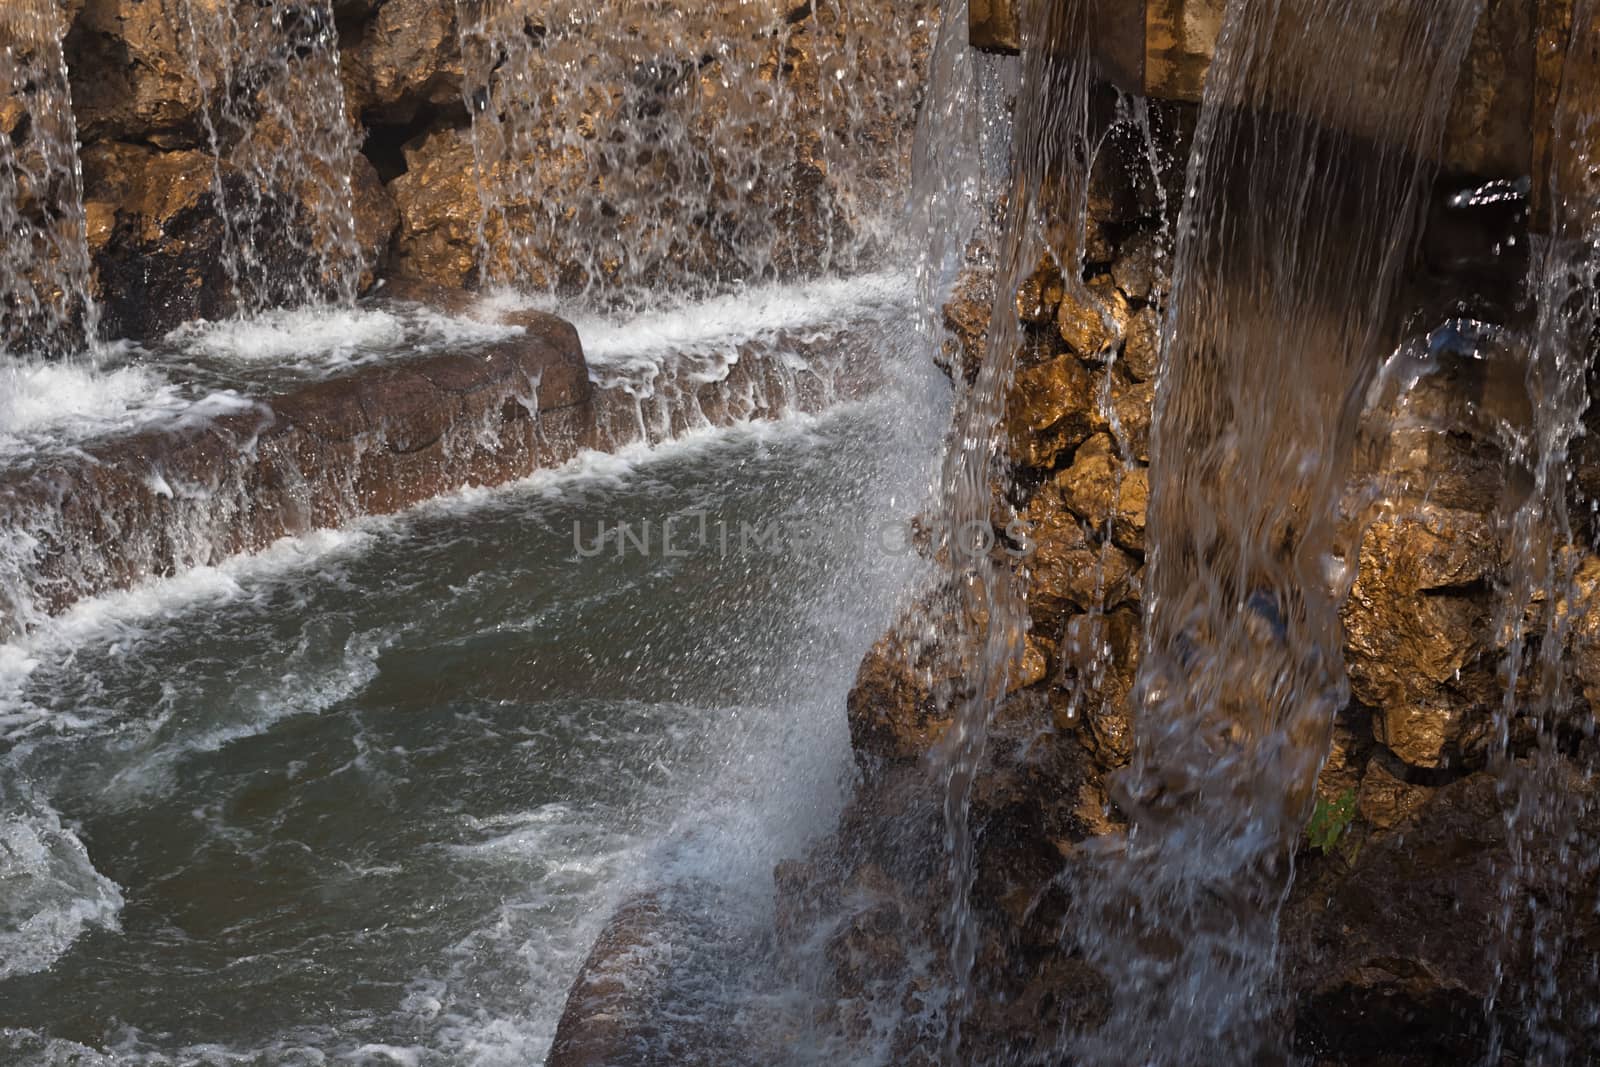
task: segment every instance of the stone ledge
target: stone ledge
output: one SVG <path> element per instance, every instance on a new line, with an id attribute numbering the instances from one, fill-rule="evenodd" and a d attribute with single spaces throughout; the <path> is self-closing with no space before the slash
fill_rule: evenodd
<path id="1" fill-rule="evenodd" d="M 392 514 L 458 488 L 502 485 L 566 463 L 587 449 L 605 452 L 660 443 L 694 431 L 821 410 L 870 391 L 879 369 L 871 353 L 846 346 L 843 331 L 820 340 L 790 335 L 771 343 L 745 342 L 716 370 L 697 357 L 669 358 L 638 375 L 608 367 L 594 381 L 575 327 L 553 315 L 523 310 L 502 317 L 524 334 L 483 346 L 363 367 L 344 377 L 308 384 L 257 402 L 248 410 L 100 441 L 42 469 L 0 472 L 0 637 L 22 632 L 79 600 L 264 548 L 282 537 L 341 526 L 363 516 Z M 470 301 L 463 293 L 396 289 L 386 295 L 460 313 Z"/>
<path id="2" fill-rule="evenodd" d="M 257 402 L 251 410 L 102 441 L 44 469 L 0 475 L 0 531 L 30 544 L 0 579 L 0 631 L 16 632 L 80 599 L 264 547 L 280 537 L 338 526 L 361 516 L 392 513 L 461 486 L 495 486 L 571 460 L 583 447 L 597 447 L 592 387 L 578 337 L 571 325 L 552 316 L 526 312 L 514 319 L 526 332 L 470 353 L 453 352 L 374 366 Z"/>

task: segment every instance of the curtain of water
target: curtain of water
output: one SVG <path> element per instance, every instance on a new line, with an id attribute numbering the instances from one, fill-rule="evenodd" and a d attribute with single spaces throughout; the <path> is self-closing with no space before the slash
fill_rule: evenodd
<path id="1" fill-rule="evenodd" d="M 1192 1064 L 1284 1061 L 1288 1053 L 1276 1013 L 1276 915 L 1288 883 L 1290 846 L 1306 816 L 1336 711 L 1346 699 L 1340 625 L 1329 572 L 1356 547 L 1340 544 L 1339 502 L 1349 471 L 1361 401 L 1392 336 L 1395 280 L 1417 234 L 1421 205 L 1456 76 L 1480 12 L 1478 0 L 1235 0 L 1229 5 L 1208 78 L 1179 227 L 1172 300 L 1163 331 L 1163 372 L 1158 386 L 1147 535 L 1146 626 L 1138 684 L 1134 760 L 1113 787 L 1130 824 L 1125 836 L 1097 843 L 1075 879 L 1076 943 L 1112 983 L 1112 1016 L 1096 1033 L 1066 1038 L 1082 1062 Z"/>
<path id="2" fill-rule="evenodd" d="M 1502 875 L 1497 968 L 1487 1007 L 1493 1020 L 1507 1007 L 1522 1020 L 1525 1063 L 1550 1065 L 1571 1062 L 1573 1030 L 1596 1027 L 1595 1006 L 1584 1002 L 1588 992 L 1562 982 L 1561 972 L 1576 901 L 1571 892 L 1591 877 L 1600 858 L 1582 832 L 1589 788 L 1572 777 L 1580 772 L 1561 750 L 1573 736 L 1593 735 L 1594 718 L 1583 710 L 1575 715 L 1566 655 L 1583 598 L 1575 576 L 1584 552 L 1576 542 L 1567 504 L 1572 474 L 1568 451 L 1583 430 L 1582 419 L 1589 402 L 1586 378 L 1600 306 L 1596 291 L 1596 250 L 1600 243 L 1600 108 L 1593 96 L 1600 69 L 1600 4 L 1581 0 L 1575 6 L 1555 116 L 1549 177 L 1550 233 L 1536 244 L 1527 287 L 1537 309 L 1527 357 L 1528 426 L 1508 428 L 1511 445 L 1508 464 L 1526 474 L 1527 494 L 1506 519 L 1510 566 L 1496 629 L 1507 643 L 1504 699 L 1495 719 L 1494 759 L 1505 799 L 1509 858 Z M 1531 980 L 1518 983 L 1508 1005 L 1498 1005 L 1506 965 L 1520 955 L 1532 964 Z M 1500 1064 L 1507 1035 L 1495 1024 L 1484 1063 Z"/>
<path id="3" fill-rule="evenodd" d="M 781 276 L 851 270 L 881 246 L 889 231 L 887 208 L 903 194 L 910 116 L 918 90 L 917 41 L 929 31 L 921 4 L 900 8 L 901 24 L 886 34 L 874 6 L 824 0 L 809 5 L 766 0 L 736 4 L 650 5 L 608 0 L 580 7 L 529 0 L 456 0 L 480 200 L 479 280 L 562 293 L 584 292 L 604 303 L 651 304 L 663 289 L 702 292 Z"/>
<path id="4" fill-rule="evenodd" d="M 1099 139 L 1091 123 L 1090 92 L 1092 81 L 1088 0 L 1033 0 L 1024 13 L 1022 70 L 1013 138 L 1012 178 L 995 270 L 994 301 L 983 359 L 971 386 L 959 395 L 953 434 L 941 465 L 939 557 L 945 566 L 946 597 L 936 645 L 946 662 L 936 675 L 956 681 L 936 697 L 955 714 L 937 757 L 945 775 L 944 811 L 951 894 L 945 917 L 952 982 L 947 1048 L 958 1056 L 963 1018 L 970 1010 L 979 932 L 969 904 L 975 873 L 970 817 L 972 786 L 986 747 L 990 723 L 1022 651 L 1028 618 L 1017 571 L 1003 553 L 992 552 L 994 508 L 1009 475 L 1002 426 L 1020 338 L 1016 288 L 1045 254 L 1055 260 L 1068 287 L 1081 288 L 1083 236 L 1087 209 L 1089 168 Z"/>
<path id="5" fill-rule="evenodd" d="M 0 11 L 0 234 L 0 349 L 62 356 L 78 350 L 95 332 L 95 305 L 92 297 L 76 127 L 62 45 L 67 22 L 54 0 L 22 0 Z"/>
<path id="6" fill-rule="evenodd" d="M 276 0 L 246 5 L 188 0 L 184 28 L 192 75 L 204 92 L 203 123 L 215 165 L 213 189 L 226 229 L 225 265 L 241 313 L 328 300 L 354 302 L 365 270 L 355 222 L 351 176 L 359 144 L 355 126 L 347 112 L 333 15 L 329 0 Z"/>

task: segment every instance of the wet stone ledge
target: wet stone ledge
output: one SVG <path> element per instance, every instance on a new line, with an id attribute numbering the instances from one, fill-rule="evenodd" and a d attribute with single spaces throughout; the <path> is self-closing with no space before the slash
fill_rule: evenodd
<path id="1" fill-rule="evenodd" d="M 462 486 L 493 486 L 566 461 L 594 442 L 593 389 L 574 327 L 552 316 L 524 312 L 522 335 L 477 349 L 374 366 L 253 403 L 247 410 L 105 440 L 43 469 L 0 474 L 0 534 L 10 543 L 0 580 L 0 630 L 16 632 L 89 596 L 265 547 L 282 537 L 341 525 L 361 516 L 392 513 Z"/>
<path id="2" fill-rule="evenodd" d="M 339 527 L 364 516 L 391 514 L 461 488 L 499 486 L 566 463 L 586 449 L 608 452 L 635 445 L 654 445 L 696 430 L 825 409 L 868 388 L 873 371 L 837 337 L 808 347 L 802 340 L 743 346 L 719 362 L 666 356 L 641 368 L 589 367 L 575 327 L 549 314 L 519 311 L 506 320 L 524 331 L 514 337 L 462 351 L 391 361 L 256 401 L 244 410 L 103 440 L 46 467 L 0 473 L 0 635 L 24 632 L 79 600 L 262 549 L 282 537 Z"/>

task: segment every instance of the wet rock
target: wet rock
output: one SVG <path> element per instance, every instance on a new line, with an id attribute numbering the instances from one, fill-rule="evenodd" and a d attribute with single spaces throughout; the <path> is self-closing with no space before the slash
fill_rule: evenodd
<path id="1" fill-rule="evenodd" d="M 1440 789 L 1420 800 L 1396 788 L 1381 805 L 1373 788 L 1373 810 L 1385 818 L 1407 811 L 1404 833 L 1380 833 L 1363 842 L 1358 851 L 1320 858 L 1296 882 L 1283 918 L 1287 969 L 1297 1004 L 1296 1044 L 1300 1051 L 1345 1058 L 1378 1055 L 1430 1055 L 1458 1063 L 1481 1054 L 1484 1034 L 1482 1004 L 1492 979 L 1493 953 L 1485 951 L 1483 932 L 1492 929 L 1500 908 L 1498 863 L 1505 847 L 1505 832 L 1495 779 L 1479 774 Z"/>
<path id="2" fill-rule="evenodd" d="M 403 125 L 412 121 L 420 107 L 465 111 L 462 99 L 463 66 L 456 23 L 456 5 L 432 0 L 386 0 L 377 10 L 377 16 L 364 26 L 360 40 L 342 51 L 341 68 L 351 108 L 383 124 Z"/>
<path id="3" fill-rule="evenodd" d="M 51 531 L 34 558 L 17 564 L 7 591 L 23 592 L 40 612 L 57 612 L 79 599 L 263 547 L 286 535 L 342 525 L 361 515 L 392 513 L 459 487 L 497 485 L 568 461 L 594 437 L 594 413 L 587 373 L 575 329 L 552 316 L 526 312 L 523 333 L 484 347 L 363 368 L 349 376 L 311 384 L 198 425 L 150 430 L 88 446 L 83 455 L 0 477 L 0 526 Z M 22 603 L 0 604 L 0 632 L 13 632 L 25 622 Z"/>
<path id="4" fill-rule="evenodd" d="M 1378 709 L 1374 731 L 1404 761 L 1421 767 L 1437 766 L 1460 733 L 1461 720 L 1442 691 L 1469 664 L 1488 650 L 1487 607 L 1482 596 L 1472 590 L 1498 563 L 1498 545 L 1485 517 L 1479 513 L 1421 503 L 1403 517 L 1373 522 L 1361 547 L 1359 571 L 1344 611 L 1350 679 L 1353 693 L 1364 703 Z"/>
<path id="5" fill-rule="evenodd" d="M 1095 543 L 1086 533 L 1080 520 L 1068 511 L 1058 489 L 1049 484 L 1037 493 L 1024 514 L 1034 548 L 1025 560 L 1030 576 L 1028 591 L 1029 610 L 1036 630 L 1046 635 L 1059 633 L 1067 615 L 1097 608 L 1111 608 L 1133 595 L 1136 564 L 1133 558 L 1116 546 Z"/>
<path id="6" fill-rule="evenodd" d="M 219 168 L 212 158 L 196 151 L 163 153 L 132 145 L 106 144 L 85 150 L 83 161 L 88 212 L 94 223 L 91 241 L 106 330 L 113 336 L 140 338 L 155 337 L 196 318 L 223 319 L 235 309 L 225 268 L 226 228 L 216 206 L 214 180 Z M 242 195 L 248 179 L 225 163 L 220 170 L 227 186 Z"/>
<path id="7" fill-rule="evenodd" d="M 916 762 L 943 735 L 951 720 L 950 713 L 934 700 L 928 663 L 912 640 L 892 631 L 873 646 L 863 661 L 846 702 L 852 746 L 858 758 Z"/>
<path id="8" fill-rule="evenodd" d="M 474 280 L 477 267 L 477 242 L 481 208 L 476 185 L 476 159 L 468 131 L 445 129 L 428 134 L 421 142 L 405 148 L 407 171 L 388 186 L 401 220 L 395 240 L 395 272 L 400 278 L 425 279 L 449 287 L 461 287 Z"/>
<path id="9" fill-rule="evenodd" d="M 1121 360 L 1132 376 L 1141 382 L 1153 379 L 1159 368 L 1160 318 L 1155 308 L 1147 306 L 1139 310 L 1130 320 Z"/>
<path id="10" fill-rule="evenodd" d="M 1025 466 L 1050 468 L 1061 455 L 1079 446 L 1090 435 L 1094 420 L 1095 397 L 1093 379 L 1076 358 L 1065 355 L 1036 366 L 1026 367 L 1015 374 L 1009 395 L 1007 423 L 1012 461 Z"/>
<path id="11" fill-rule="evenodd" d="M 734 931 L 719 921 L 721 907 L 714 886 L 677 884 L 635 897 L 617 909 L 596 941 L 570 991 L 546 1061 L 552 1067 L 642 1067 L 662 1063 L 752 1065 L 769 1062 L 773 1050 L 762 1048 L 770 1035 L 754 1034 L 737 1039 L 727 1002 L 717 997 L 750 947 L 737 942 Z"/>
<path id="12" fill-rule="evenodd" d="M 1057 475 L 1055 482 L 1067 507 L 1098 531 L 1110 523 L 1113 540 L 1119 545 L 1134 551 L 1143 551 L 1145 526 L 1149 492 L 1149 477 L 1146 468 L 1126 463 L 1118 458 L 1109 435 L 1097 434 L 1078 448 L 1071 467 Z"/>
<path id="13" fill-rule="evenodd" d="M 363 270 L 358 286 L 363 293 L 375 284 L 379 271 L 386 265 L 391 247 L 400 222 L 399 209 L 385 188 L 372 164 L 363 156 L 354 156 L 351 180 L 351 192 L 355 235 Z"/>
<path id="14" fill-rule="evenodd" d="M 186 38 L 189 0 L 88 0 L 66 43 L 69 67 L 73 70 L 73 103 L 81 137 L 87 142 L 121 139 L 170 148 L 196 146 L 205 140 L 199 114 L 204 97 L 194 69 L 192 51 Z M 212 11 L 222 0 L 192 0 Z M 91 70 L 94 77 L 77 76 Z M 208 77 L 216 77 L 217 71 L 206 71 Z"/>
<path id="15" fill-rule="evenodd" d="M 939 358 L 940 366 L 954 379 L 974 380 L 982 363 L 994 300 L 994 283 L 992 267 L 985 263 L 972 263 L 960 274 L 951 296 L 942 309 L 943 324 L 952 336 L 942 347 Z"/>
<path id="16" fill-rule="evenodd" d="M 1120 343 L 1127 329 L 1131 315 L 1127 301 L 1117 289 L 1109 276 L 1099 276 L 1089 281 L 1077 293 L 1069 290 L 1063 295 L 1058 312 L 1058 328 L 1063 339 L 1072 350 L 1083 358 L 1092 360 L 1100 358 Z"/>
<path id="17" fill-rule="evenodd" d="M 1122 241 L 1111 269 L 1111 274 L 1118 289 L 1131 301 L 1159 301 L 1170 288 L 1169 265 L 1170 258 L 1160 234 L 1152 231 L 1142 231 Z"/>
<path id="18" fill-rule="evenodd" d="M 1064 691 L 1055 703 L 1056 723 L 1064 731 L 1081 729 L 1087 747 L 1103 770 L 1124 767 L 1131 759 L 1133 743 L 1131 696 L 1138 667 L 1140 627 L 1136 612 L 1121 610 L 1105 614 L 1078 615 L 1069 620 L 1061 641 L 1061 666 Z"/>
<path id="19" fill-rule="evenodd" d="M 1423 808 L 1435 790 L 1429 788 L 1410 784 L 1402 777 L 1404 767 L 1391 767 L 1392 757 L 1382 754 L 1371 757 L 1366 767 L 1357 796 L 1357 809 L 1364 820 L 1377 829 L 1386 830 L 1397 826 Z"/>
<path id="20" fill-rule="evenodd" d="M 906 964 L 901 909 L 892 901 L 882 901 L 857 912 L 845 921 L 824 948 L 824 954 L 839 979 L 839 992 L 846 996 L 860 996 L 871 983 L 882 981 L 896 975 Z"/>
<path id="21" fill-rule="evenodd" d="M 1569 609 L 1572 613 L 1572 666 L 1579 687 L 1592 715 L 1600 716 L 1600 556 L 1586 555 L 1576 569 L 1573 581 L 1573 593 Z"/>
<path id="22" fill-rule="evenodd" d="M 1045 258 L 1019 286 L 1016 299 L 1017 312 L 1022 322 L 1032 325 L 1047 323 L 1054 320 L 1064 291 L 1060 272 L 1052 260 Z"/>
<path id="23" fill-rule="evenodd" d="M 1146 464 L 1150 461 L 1150 436 L 1152 425 L 1155 388 L 1153 382 L 1127 382 L 1119 375 L 1114 375 L 1112 382 L 1112 410 L 1116 417 L 1116 425 L 1109 427 L 1114 434 L 1120 452 L 1124 457 Z"/>
<path id="24" fill-rule="evenodd" d="M 1372 727 L 1370 710 L 1358 704 L 1349 704 L 1339 711 L 1334 724 L 1329 751 L 1317 783 L 1317 797 L 1323 801 L 1333 802 L 1347 791 L 1355 792 L 1359 787 L 1375 744 Z"/>

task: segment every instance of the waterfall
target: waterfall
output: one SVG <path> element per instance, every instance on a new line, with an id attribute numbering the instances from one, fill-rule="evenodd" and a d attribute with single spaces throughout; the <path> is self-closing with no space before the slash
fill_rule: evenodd
<path id="1" fill-rule="evenodd" d="M 372 263 L 365 263 L 357 235 L 351 179 L 358 143 L 339 74 L 339 50 L 330 0 L 278 0 L 245 6 L 186 0 L 183 34 L 193 77 L 203 90 L 202 123 L 213 163 L 213 195 L 225 227 L 224 265 L 242 315 L 274 307 L 328 301 L 352 304 Z"/>
<path id="2" fill-rule="evenodd" d="M 1363 399 L 1397 328 L 1397 275 L 1413 245 L 1453 85 L 1482 6 L 1470 0 L 1435 0 L 1403 5 L 1341 0 L 1230 3 L 1207 82 L 1178 232 L 1172 300 L 1164 326 L 1150 475 L 1145 630 L 1137 685 L 1134 760 L 1113 787 L 1130 824 L 1125 834 L 1097 842 L 1074 877 L 1076 928 L 1069 935 L 1112 983 L 1112 1015 L 1095 1034 L 1068 1037 L 1081 1062 L 1189 1064 L 1260 1061 L 1288 1055 L 1278 1016 L 1276 917 L 1288 885 L 1290 848 L 1308 814 L 1336 712 L 1347 700 L 1339 609 L 1329 576 L 1355 556 L 1339 509 L 1354 450 Z"/>
<path id="3" fill-rule="evenodd" d="M 0 196 L 0 310 L 0 351 L 31 352 L 57 357 L 81 350 L 94 337 L 96 314 L 89 281 L 90 269 L 76 128 L 62 46 L 67 21 L 54 0 L 22 0 L 0 12 Z"/>
<path id="4" fill-rule="evenodd" d="M 802 5 L 767 0 L 730 6 L 643 5 L 610 0 L 554 11 L 520 0 L 456 0 L 480 209 L 478 224 L 478 281 L 554 293 L 583 294 L 600 303 L 646 306 L 664 289 L 699 297 L 740 284 L 850 270 L 881 257 L 895 227 L 882 209 L 902 188 L 908 137 L 893 116 L 909 114 L 917 89 L 918 40 L 928 32 L 918 5 L 908 5 L 903 32 L 888 36 L 841 0 Z"/>
<path id="5" fill-rule="evenodd" d="M 939 701 L 953 709 L 953 721 L 936 757 L 944 777 L 944 818 L 951 896 L 945 915 L 953 986 L 946 1044 L 952 1056 L 959 1050 L 963 1017 L 971 1010 L 978 933 L 969 903 L 975 875 L 970 809 L 972 788 L 984 755 L 991 720 L 1020 669 L 1028 620 L 1019 574 L 1007 552 L 1015 545 L 997 540 L 993 532 L 995 487 L 1007 483 L 1009 455 L 1003 427 L 1021 340 L 1019 288 L 1033 274 L 1048 270 L 1078 297 L 1086 294 L 1082 279 L 1090 168 L 1112 123 L 1096 92 L 1090 7 L 1079 0 L 1061 4 L 1040 0 L 1027 6 L 1023 24 L 1023 62 L 1012 144 L 1012 180 L 993 273 L 994 298 L 982 359 L 958 398 L 955 425 L 941 468 L 938 556 L 945 565 L 944 587 L 938 600 L 935 647 L 944 661 L 935 669 L 944 682 Z M 1014 511 L 1001 522 L 1009 533 L 1017 531 Z M 1109 400 L 1109 364 L 1102 392 Z"/>
<path id="6" fill-rule="evenodd" d="M 1486 1005 L 1494 1024 L 1483 1063 L 1500 1063 L 1506 1039 L 1496 1010 L 1507 963 L 1522 952 L 1532 955 L 1532 979 L 1514 988 L 1510 1007 L 1523 1021 L 1526 1063 L 1564 1063 L 1580 1052 L 1570 1039 L 1571 1025 L 1595 1027 L 1595 1006 L 1582 998 L 1589 990 L 1561 979 L 1567 951 L 1565 925 L 1578 902 L 1575 895 L 1600 864 L 1593 832 L 1582 828 L 1590 801 L 1571 775 L 1593 776 L 1592 758 L 1574 770 L 1563 750 L 1574 736 L 1593 738 L 1593 717 L 1575 708 L 1568 662 L 1578 611 L 1593 589 L 1594 575 L 1578 576 L 1583 546 L 1569 510 L 1574 450 L 1590 400 L 1587 379 L 1600 307 L 1595 288 L 1600 230 L 1600 185 L 1596 184 L 1600 112 L 1593 98 L 1594 77 L 1600 73 L 1600 9 L 1587 0 L 1575 4 L 1554 121 L 1548 188 L 1549 231 L 1535 244 L 1526 289 L 1537 310 L 1526 353 L 1527 424 L 1507 426 L 1508 463 L 1524 485 L 1501 520 L 1508 535 L 1510 565 L 1494 626 L 1505 646 L 1505 695 L 1495 716 L 1492 756 L 1502 784 L 1509 854 L 1502 872 L 1495 986 Z"/>

